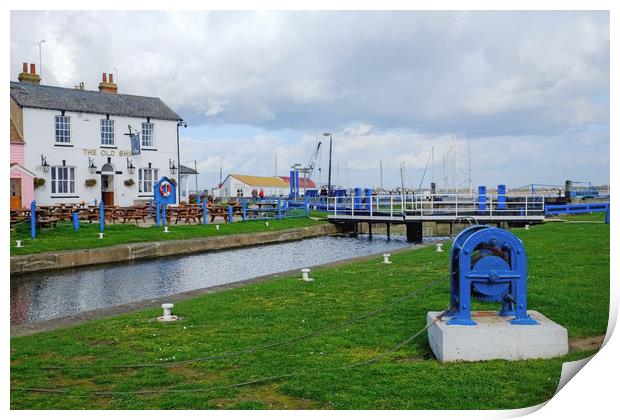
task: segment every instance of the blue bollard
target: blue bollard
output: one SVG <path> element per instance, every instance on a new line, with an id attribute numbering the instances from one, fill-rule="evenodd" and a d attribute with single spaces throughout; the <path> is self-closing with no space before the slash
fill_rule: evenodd
<path id="1" fill-rule="evenodd" d="M 278 211 L 278 220 L 282 220 L 282 216 L 280 199 L 278 196 L 278 203 L 277 201 Z"/>
<path id="2" fill-rule="evenodd" d="M 72 214 L 73 226 L 73 228 L 75 231 L 79 230 L 79 213 L 76 211 L 75 210 Z"/>
<path id="3" fill-rule="evenodd" d="M 482 185 L 478 187 L 478 209 L 480 214 L 482 214 L 486 211 L 487 205 L 487 203 L 486 186 Z"/>
<path id="4" fill-rule="evenodd" d="M 36 238 L 36 203 L 34 199 L 31 203 L 31 213 L 30 217 L 31 229 L 31 238 L 34 239 Z"/>
<path id="5" fill-rule="evenodd" d="M 207 206 L 206 199 L 202 202 L 203 210 L 203 224 L 207 224 Z"/>
<path id="6" fill-rule="evenodd" d="M 246 219 L 246 206 L 246 199 L 244 198 L 242 202 L 242 219 L 245 223 Z"/>
<path id="7" fill-rule="evenodd" d="M 100 232 L 104 232 L 104 227 L 105 223 L 104 216 L 104 205 L 103 201 L 100 201 L 99 209 L 100 223 Z"/>
<path id="8" fill-rule="evenodd" d="M 610 204 L 608 203 L 606 207 L 606 210 L 605 223 L 608 224 L 610 223 Z"/>
<path id="9" fill-rule="evenodd" d="M 229 223 L 233 223 L 233 208 L 232 206 L 228 206 L 229 219 Z"/>

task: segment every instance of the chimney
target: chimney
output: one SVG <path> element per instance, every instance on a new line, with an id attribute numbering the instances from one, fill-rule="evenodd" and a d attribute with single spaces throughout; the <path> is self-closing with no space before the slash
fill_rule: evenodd
<path id="1" fill-rule="evenodd" d="M 99 83 L 99 91 L 103 93 L 117 93 L 118 88 L 117 86 L 113 81 L 113 75 L 104 73 L 102 75 L 102 82 Z"/>
<path id="2" fill-rule="evenodd" d="M 41 77 L 36 73 L 36 69 L 35 64 L 30 64 L 30 73 L 28 70 L 28 63 L 23 63 L 22 72 L 18 76 L 18 81 L 24 83 L 28 83 L 36 85 L 40 85 Z"/>

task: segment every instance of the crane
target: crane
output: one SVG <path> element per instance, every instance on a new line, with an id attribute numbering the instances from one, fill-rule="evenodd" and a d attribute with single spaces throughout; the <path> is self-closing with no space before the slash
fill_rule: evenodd
<path id="1" fill-rule="evenodd" d="M 304 197 L 306 192 L 306 183 L 308 179 L 312 177 L 317 158 L 322 142 L 318 141 L 313 153 L 311 156 L 307 166 L 304 167 L 300 164 L 294 164 L 292 167 L 293 170 L 303 174 L 304 183 L 303 184 L 303 191 Z"/>

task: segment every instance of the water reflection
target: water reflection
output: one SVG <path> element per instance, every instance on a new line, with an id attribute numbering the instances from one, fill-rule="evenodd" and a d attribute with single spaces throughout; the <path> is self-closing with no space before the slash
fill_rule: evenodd
<path id="1" fill-rule="evenodd" d="M 169 258 L 149 260 L 104 266 L 100 268 L 88 268 L 65 270 L 48 273 L 36 273 L 11 277 L 11 324 L 16 325 L 63 317 L 94 309 L 115 306 L 147 299 L 158 298 L 192 290 L 244 280 L 260 276 L 392 250 L 408 246 L 403 238 L 394 238 L 390 241 L 376 234 L 372 242 L 365 238 L 341 237 L 322 237 L 287 243 Z"/>

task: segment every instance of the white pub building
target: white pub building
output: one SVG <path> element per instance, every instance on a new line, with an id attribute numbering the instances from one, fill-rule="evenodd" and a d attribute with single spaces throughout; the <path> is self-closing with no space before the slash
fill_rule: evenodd
<path id="1" fill-rule="evenodd" d="M 102 199 L 105 204 L 125 206 L 150 200 L 153 196 L 153 183 L 165 175 L 175 181 L 179 179 L 177 156 L 177 125 L 183 119 L 158 98 L 119 94 L 112 75 L 104 73 L 98 91 L 85 90 L 82 84 L 74 89 L 41 85 L 39 76 L 24 63 L 24 69 L 18 78 L 19 82 L 10 82 L 11 118 L 23 138 L 23 167 L 35 175 L 34 196 L 38 206 L 62 203 L 99 203 Z M 130 126 L 133 133 L 138 132 L 139 136 L 134 138 L 134 147 L 128 134 Z"/>

